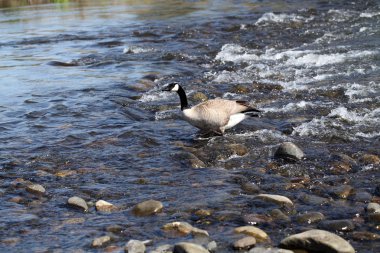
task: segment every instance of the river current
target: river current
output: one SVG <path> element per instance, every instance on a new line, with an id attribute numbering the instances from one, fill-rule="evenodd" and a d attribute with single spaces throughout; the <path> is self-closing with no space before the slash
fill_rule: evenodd
<path id="1" fill-rule="evenodd" d="M 271 242 L 267 245 L 276 246 L 286 236 L 312 228 L 322 228 L 338 234 L 350 242 L 357 252 L 379 252 L 380 240 L 361 237 L 359 231 L 379 235 L 379 224 L 367 218 L 365 208 L 369 202 L 380 202 L 380 5 L 378 1 L 205 1 L 127 1 L 0 1 L 0 229 L 0 248 L 2 252 L 103 252 L 104 248 L 92 248 L 91 241 L 97 237 L 110 234 L 115 250 L 121 250 L 129 239 L 152 240 L 151 249 L 162 244 L 197 239 L 169 234 L 161 229 L 165 223 L 181 220 L 206 230 L 221 248 L 218 252 L 234 252 L 230 246 L 237 237 L 231 231 L 238 226 L 254 223 L 270 234 Z M 190 103 L 195 105 L 205 97 L 247 100 L 263 111 L 261 117 L 248 119 L 222 136 L 202 138 L 196 129 L 180 118 L 179 100 L 176 94 L 160 92 L 164 84 L 175 81 L 182 84 L 188 94 Z M 295 210 L 281 210 L 288 218 L 277 220 L 272 211 L 277 207 L 253 199 L 256 193 L 278 194 L 286 196 L 295 203 Z M 279 144 L 288 141 L 295 143 L 304 151 L 306 159 L 295 163 L 274 160 L 274 153 Z M 130 212 L 134 205 L 148 199 L 160 200 L 164 206 L 161 214 L 138 218 Z M 86 214 L 67 205 L 67 198 L 77 195 L 90 203 L 90 209 Z M 310 211 L 322 212 L 326 218 L 324 223 L 303 223 L 296 217 Z M 92 205 L 101 198 L 119 207 L 118 212 L 98 213 Z M 24 190 L 29 183 L 42 184 L 47 191 L 42 197 Z M 342 230 L 325 221 L 347 221 L 354 227 Z M 341 185 L 351 186 L 348 196 L 338 195 Z M 194 214 L 199 210 L 210 210 L 211 214 L 205 217 Z M 246 187 L 250 184 L 258 188 L 252 192 Z"/>

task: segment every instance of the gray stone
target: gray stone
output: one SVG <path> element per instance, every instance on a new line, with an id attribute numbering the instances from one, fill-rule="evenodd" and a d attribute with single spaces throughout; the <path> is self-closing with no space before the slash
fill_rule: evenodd
<path id="1" fill-rule="evenodd" d="M 275 158 L 281 158 L 287 161 L 294 161 L 301 160 L 304 156 L 304 154 L 302 150 L 292 142 L 284 142 L 279 146 L 274 155 Z"/>
<path id="2" fill-rule="evenodd" d="M 172 253 L 173 251 L 173 246 L 168 244 L 164 244 L 166 245 L 161 245 L 156 248 L 153 250 L 148 253 Z"/>
<path id="3" fill-rule="evenodd" d="M 282 240 L 280 244 L 280 248 L 291 249 L 303 249 L 308 251 L 326 253 L 355 253 L 354 248 L 345 240 L 341 237 L 335 234 L 322 230 L 313 229 L 302 233 L 292 235 Z"/>
<path id="4" fill-rule="evenodd" d="M 254 226 L 243 226 L 241 227 L 235 228 L 234 231 L 236 233 L 243 234 L 254 237 L 260 242 L 269 240 L 269 237 L 266 232 Z"/>
<path id="5" fill-rule="evenodd" d="M 93 240 L 92 245 L 94 247 L 100 247 L 111 241 L 111 240 L 110 236 L 101 236 L 103 237 L 99 237 Z"/>
<path id="6" fill-rule="evenodd" d="M 260 190 L 260 188 L 256 185 L 258 184 L 248 183 L 250 182 L 246 182 L 241 184 L 241 188 L 244 192 L 246 194 L 257 194 Z"/>
<path id="7" fill-rule="evenodd" d="M 109 212 L 117 210 L 117 207 L 112 204 L 108 202 L 103 200 L 100 200 L 96 202 L 95 205 L 97 211 L 105 212 Z"/>
<path id="8" fill-rule="evenodd" d="M 346 231 L 344 232 L 352 231 L 356 228 L 355 227 L 354 223 L 350 220 L 325 220 L 327 221 L 322 221 L 319 225 L 319 227 L 330 231 Z"/>
<path id="9" fill-rule="evenodd" d="M 155 214 L 162 211 L 163 207 L 163 205 L 161 202 L 154 200 L 149 200 L 140 203 L 134 206 L 132 210 L 133 213 L 138 216 L 147 216 Z"/>
<path id="10" fill-rule="evenodd" d="M 217 243 L 214 241 L 212 241 L 208 243 L 207 246 L 207 250 L 209 250 L 211 252 L 217 252 Z"/>
<path id="11" fill-rule="evenodd" d="M 352 232 L 352 239 L 358 241 L 365 241 L 380 240 L 380 234 L 377 234 L 366 231 L 354 231 L 356 232 Z"/>
<path id="12" fill-rule="evenodd" d="M 325 217 L 322 213 L 318 212 L 307 212 L 309 213 L 300 214 L 297 218 L 297 222 L 301 223 L 305 223 L 309 224 L 318 222 L 325 219 Z"/>
<path id="13" fill-rule="evenodd" d="M 74 207 L 80 208 L 84 210 L 85 212 L 88 211 L 88 206 L 86 202 L 86 201 L 79 197 L 75 196 L 68 199 L 68 204 Z"/>
<path id="14" fill-rule="evenodd" d="M 194 235 L 198 235 L 209 236 L 208 232 L 205 230 L 204 230 L 194 227 L 190 224 L 186 222 L 172 222 L 164 225 L 162 229 L 167 231 L 170 230 L 174 230 L 184 235 L 192 234 Z"/>
<path id="15" fill-rule="evenodd" d="M 271 210 L 269 214 L 270 214 L 271 217 L 275 220 L 277 220 L 287 222 L 291 221 L 290 217 L 288 216 L 283 212 L 279 209 L 274 209 L 272 210 Z"/>
<path id="16" fill-rule="evenodd" d="M 46 191 L 44 187 L 42 185 L 38 184 L 31 184 L 33 185 L 28 185 L 26 188 L 27 191 L 34 194 L 41 195 L 45 193 Z"/>
<path id="17" fill-rule="evenodd" d="M 234 249 L 241 250 L 246 250 L 250 249 L 256 245 L 256 241 L 255 237 L 248 236 L 243 238 L 242 238 L 234 242 L 233 247 Z"/>
<path id="18" fill-rule="evenodd" d="M 293 251 L 284 249 L 274 248 L 273 248 L 256 247 L 252 249 L 247 253 L 294 253 Z"/>
<path id="19" fill-rule="evenodd" d="M 330 194 L 334 197 L 340 198 L 343 199 L 347 199 L 347 197 L 351 195 L 353 191 L 353 187 L 349 185 L 341 185 L 339 186 L 334 187 L 330 190 Z"/>
<path id="20" fill-rule="evenodd" d="M 368 213 L 380 213 L 380 205 L 377 203 L 370 203 L 368 204 L 366 209 Z"/>
<path id="21" fill-rule="evenodd" d="M 362 202 L 367 203 L 371 201 L 373 196 L 369 193 L 365 191 L 359 191 L 357 192 L 356 192 L 353 198 L 353 201 L 358 202 Z"/>
<path id="22" fill-rule="evenodd" d="M 133 240 L 129 240 L 125 247 L 125 252 L 132 253 L 145 253 L 146 248 L 145 244 L 152 242 L 149 240 L 145 241 Z"/>
<path id="23" fill-rule="evenodd" d="M 282 205 L 290 207 L 293 207 L 294 205 L 292 201 L 288 198 L 284 196 L 279 195 L 267 194 L 260 194 L 254 197 L 266 201 L 277 204 L 278 205 Z"/>
<path id="24" fill-rule="evenodd" d="M 184 242 L 180 242 L 174 246 L 173 253 L 209 253 L 209 251 L 200 245 L 199 245 L 192 243 Z"/>

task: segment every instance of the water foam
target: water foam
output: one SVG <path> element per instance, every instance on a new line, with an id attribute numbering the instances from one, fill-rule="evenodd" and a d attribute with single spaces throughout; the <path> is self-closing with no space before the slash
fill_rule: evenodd
<path id="1" fill-rule="evenodd" d="M 284 23 L 297 22 L 301 22 L 307 20 L 303 17 L 295 14 L 282 14 L 284 13 L 279 14 L 275 14 L 272 12 L 268 12 L 270 13 L 265 13 L 256 21 L 255 25 L 260 25 L 268 23 Z"/>

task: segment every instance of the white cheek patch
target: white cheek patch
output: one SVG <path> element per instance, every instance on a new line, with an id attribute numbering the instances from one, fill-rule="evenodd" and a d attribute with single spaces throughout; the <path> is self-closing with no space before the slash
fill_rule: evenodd
<path id="1" fill-rule="evenodd" d="M 178 91 L 179 89 L 179 85 L 178 84 L 174 84 L 176 85 L 170 90 L 173 91 Z"/>

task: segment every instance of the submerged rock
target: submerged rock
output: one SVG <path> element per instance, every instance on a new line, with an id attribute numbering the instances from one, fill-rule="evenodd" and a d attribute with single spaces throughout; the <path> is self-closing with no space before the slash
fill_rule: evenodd
<path id="1" fill-rule="evenodd" d="M 27 191 L 34 194 L 38 195 L 42 195 L 45 194 L 46 190 L 45 189 L 42 185 L 38 184 L 31 184 L 33 185 L 28 185 L 26 188 Z"/>
<path id="2" fill-rule="evenodd" d="M 280 247 L 287 249 L 302 249 L 313 252 L 328 253 L 355 253 L 354 248 L 345 240 L 341 237 L 335 234 L 322 230 L 313 229 L 302 233 L 292 235 L 284 239 L 280 243 Z"/>
<path id="3" fill-rule="evenodd" d="M 355 227 L 354 223 L 350 220 L 325 220 L 327 221 L 322 221 L 319 225 L 319 227 L 330 231 L 352 231 L 356 228 Z"/>
<path id="4" fill-rule="evenodd" d="M 254 226 L 243 226 L 241 227 L 235 228 L 234 231 L 236 233 L 248 235 L 254 237 L 260 242 L 269 240 L 269 237 L 266 232 Z"/>
<path id="5" fill-rule="evenodd" d="M 195 92 L 195 93 L 191 95 L 191 100 L 193 100 L 195 102 L 202 102 L 208 100 L 208 98 L 204 93 L 200 92 Z"/>
<path id="6" fill-rule="evenodd" d="M 107 243 L 111 241 L 111 240 L 110 236 L 103 236 L 101 237 L 95 238 L 92 243 L 92 246 L 95 247 L 99 247 L 103 246 Z"/>
<path id="7" fill-rule="evenodd" d="M 209 251 L 200 245 L 199 245 L 192 243 L 184 242 L 180 242 L 182 243 L 179 243 L 174 246 L 173 253 L 209 253 Z"/>
<path id="8" fill-rule="evenodd" d="M 292 142 L 284 142 L 278 147 L 274 155 L 275 158 L 281 158 L 287 161 L 293 162 L 294 161 L 301 160 L 304 156 L 304 154 L 302 150 Z"/>
<path id="9" fill-rule="evenodd" d="M 266 201 L 277 204 L 278 205 L 282 205 L 290 207 L 293 207 L 294 205 L 292 201 L 288 198 L 284 196 L 279 195 L 267 194 L 260 194 L 254 197 Z"/>
<path id="10" fill-rule="evenodd" d="M 168 244 L 164 244 L 164 245 L 159 246 L 153 250 L 148 253 L 172 253 L 173 251 L 173 246 Z"/>
<path id="11" fill-rule="evenodd" d="M 151 242 L 150 240 L 143 241 L 135 240 L 129 240 L 125 247 L 125 252 L 132 253 L 145 253 L 146 247 L 145 245 Z"/>
<path id="12" fill-rule="evenodd" d="M 108 202 L 103 200 L 100 200 L 96 202 L 95 205 L 97 211 L 105 212 L 109 212 L 117 210 L 117 207 L 112 204 Z"/>
<path id="13" fill-rule="evenodd" d="M 376 203 L 369 203 L 366 208 L 367 212 L 370 213 L 380 213 L 380 204 Z"/>
<path id="14" fill-rule="evenodd" d="M 256 247 L 252 249 L 247 253 L 297 253 L 294 251 L 284 249 L 274 248 L 270 248 Z M 302 253 L 304 252 L 298 251 L 296 252 L 298 253 Z M 307 253 L 306 251 L 305 253 Z"/>
<path id="15" fill-rule="evenodd" d="M 352 232 L 352 239 L 358 241 L 365 241 L 380 240 L 380 234 L 378 234 L 366 231 L 355 231 L 357 232 Z"/>
<path id="16" fill-rule="evenodd" d="M 345 199 L 349 196 L 350 196 L 353 191 L 354 190 L 352 186 L 346 185 L 342 185 L 334 187 L 330 190 L 330 194 L 335 197 L 342 198 L 340 199 Z"/>
<path id="17" fill-rule="evenodd" d="M 372 164 L 376 165 L 380 164 L 380 159 L 377 155 L 371 154 L 365 154 L 360 158 L 360 162 L 361 162 L 366 165 Z"/>
<path id="18" fill-rule="evenodd" d="M 82 209 L 86 212 L 87 210 L 88 212 L 88 206 L 86 202 L 86 201 L 79 197 L 75 196 L 68 199 L 68 204 L 74 207 Z"/>
<path id="19" fill-rule="evenodd" d="M 325 217 L 322 213 L 318 212 L 309 212 L 307 213 L 301 214 L 297 217 L 297 221 L 300 223 L 305 223 L 309 224 L 314 223 L 321 221 L 325 219 Z"/>
<path id="20" fill-rule="evenodd" d="M 233 247 L 234 249 L 241 250 L 246 250 L 250 249 L 256 245 L 256 238 L 254 237 L 248 236 L 234 242 Z"/>
<path id="21" fill-rule="evenodd" d="M 164 225 L 162 229 L 167 231 L 174 230 L 185 235 L 191 234 L 196 235 L 200 235 L 209 236 L 208 232 L 205 230 L 204 230 L 194 227 L 190 224 L 186 222 L 172 222 Z"/>
<path id="22" fill-rule="evenodd" d="M 148 200 L 143 202 L 142 202 L 134 206 L 132 210 L 133 213 L 138 216 L 147 216 L 155 214 L 162 211 L 163 207 L 163 205 L 160 201 L 152 200 Z"/>

